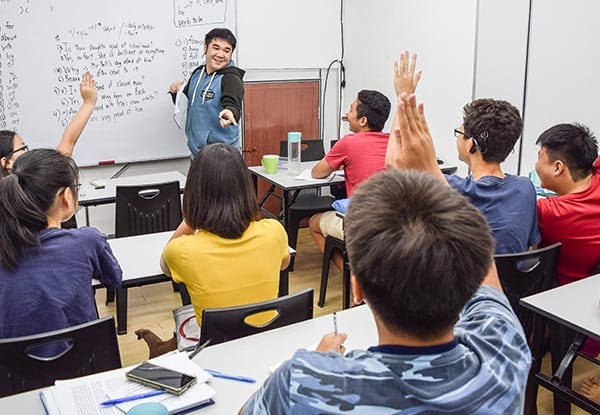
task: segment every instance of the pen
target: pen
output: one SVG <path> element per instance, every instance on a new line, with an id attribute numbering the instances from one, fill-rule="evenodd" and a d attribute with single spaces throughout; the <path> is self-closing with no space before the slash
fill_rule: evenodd
<path id="1" fill-rule="evenodd" d="M 211 374 L 213 377 L 220 378 L 237 381 L 249 383 L 254 383 L 257 381 L 254 379 L 249 377 L 234 375 L 225 374 L 221 372 L 214 370 L 208 369 L 204 369 L 207 373 Z"/>
<path id="2" fill-rule="evenodd" d="M 328 181 L 332 181 L 335 177 L 336 175 L 335 171 L 328 179 Z"/>
<path id="3" fill-rule="evenodd" d="M 334 330 L 334 334 L 337 335 L 338 333 L 337 317 L 336 312 L 333 312 L 333 318 Z"/>
<path id="4" fill-rule="evenodd" d="M 99 404 L 102 406 L 108 406 L 117 404 L 146 398 L 163 394 L 166 392 L 163 390 L 155 390 L 145 393 L 127 396 L 120 398 L 104 401 Z"/>

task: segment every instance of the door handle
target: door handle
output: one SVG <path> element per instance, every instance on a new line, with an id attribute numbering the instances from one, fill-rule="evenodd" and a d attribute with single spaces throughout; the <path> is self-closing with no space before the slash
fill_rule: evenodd
<path id="1" fill-rule="evenodd" d="M 248 148 L 243 148 L 241 149 L 242 153 L 253 153 L 257 152 L 257 148 L 255 147 L 252 147 Z"/>

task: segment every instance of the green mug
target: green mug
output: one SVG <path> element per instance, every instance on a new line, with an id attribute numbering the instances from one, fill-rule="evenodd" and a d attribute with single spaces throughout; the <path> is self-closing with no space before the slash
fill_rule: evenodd
<path id="1" fill-rule="evenodd" d="M 263 156 L 261 160 L 261 164 L 264 168 L 266 173 L 271 174 L 277 173 L 278 168 L 279 156 L 274 154 L 268 154 Z"/>

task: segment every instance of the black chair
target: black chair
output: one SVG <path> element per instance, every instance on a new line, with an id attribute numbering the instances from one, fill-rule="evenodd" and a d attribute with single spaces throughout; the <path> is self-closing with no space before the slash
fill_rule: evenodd
<path id="1" fill-rule="evenodd" d="M 314 290 L 310 288 L 299 292 L 270 300 L 252 304 L 232 307 L 205 309 L 202 316 L 201 335 L 200 343 L 210 339 L 210 344 L 212 345 L 254 334 L 313 318 L 313 304 Z M 246 322 L 247 317 L 260 313 L 273 311 L 277 314 L 269 321 L 259 326 L 252 325 Z"/>
<path id="2" fill-rule="evenodd" d="M 519 305 L 520 298 L 535 294 L 557 286 L 556 271 L 562 244 L 557 243 L 547 247 L 535 250 L 512 254 L 495 255 L 494 260 L 498 271 L 498 275 L 503 289 L 523 327 L 529 343 L 533 360 L 527 383 L 525 398 L 524 414 L 537 414 L 536 403 L 538 386 L 534 375 L 539 372 L 545 350 L 545 335 L 546 323 L 542 317 L 531 311 Z"/>
<path id="3" fill-rule="evenodd" d="M 115 216 L 115 238 L 174 230 L 182 222 L 182 214 L 180 192 L 180 185 L 178 181 L 164 183 L 126 186 L 116 186 Z M 106 304 L 113 301 L 115 297 L 115 291 L 107 290 Z M 172 283 L 175 291 L 179 290 L 178 284 Z"/>
<path id="4" fill-rule="evenodd" d="M 124 186 L 116 186 L 115 220 L 115 237 L 121 237 L 174 230 L 181 222 L 182 218 L 180 192 L 180 185 L 178 181 L 156 184 Z"/>
<path id="5" fill-rule="evenodd" d="M 319 189 L 304 189 L 294 193 L 291 198 L 289 207 L 288 230 L 287 228 L 289 246 L 296 250 L 298 233 L 301 221 L 314 215 L 325 211 L 332 210 L 331 204 L 335 200 L 332 196 L 326 195 L 321 195 Z M 316 161 L 321 160 L 324 156 L 323 140 L 313 139 L 315 140 L 302 140 L 301 157 L 301 161 Z M 280 157 L 287 157 L 287 141 L 280 141 Z M 293 256 L 290 262 L 289 271 L 293 271 L 295 258 Z"/>
<path id="6" fill-rule="evenodd" d="M 319 297 L 318 303 L 319 307 L 323 307 L 325 303 L 328 279 L 330 266 L 333 253 L 336 250 L 340 251 L 344 259 L 342 274 L 343 281 L 342 282 L 342 306 L 344 310 L 350 307 L 350 270 L 344 241 L 332 236 L 326 236 L 324 248 L 321 279 Z"/>
<path id="7" fill-rule="evenodd" d="M 55 380 L 78 377 L 121 367 L 121 363 L 114 320 L 112 316 L 103 318 L 64 329 L 22 337 L 5 339 L 0 339 L 0 397 L 48 386 L 53 385 Z M 48 357 L 48 349 L 56 349 L 60 351 Z"/>

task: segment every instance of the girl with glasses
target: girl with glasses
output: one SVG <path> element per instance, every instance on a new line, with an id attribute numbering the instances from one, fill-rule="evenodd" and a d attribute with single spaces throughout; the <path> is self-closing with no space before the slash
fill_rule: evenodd
<path id="1" fill-rule="evenodd" d="M 121 284 L 122 271 L 111 251 L 105 235 L 93 228 L 61 229 L 61 222 L 67 220 L 74 214 L 77 204 L 78 169 L 71 158 L 51 149 L 37 149 L 25 153 L 14 162 L 11 173 L 0 181 L 0 280 L 0 338 L 18 337 L 65 328 L 93 320 L 98 317 L 91 285 L 93 277 L 99 279 L 104 286 L 114 289 Z"/>

